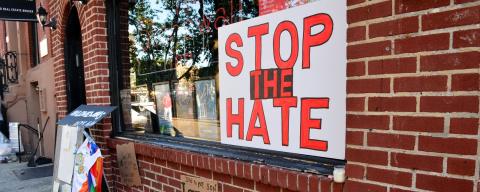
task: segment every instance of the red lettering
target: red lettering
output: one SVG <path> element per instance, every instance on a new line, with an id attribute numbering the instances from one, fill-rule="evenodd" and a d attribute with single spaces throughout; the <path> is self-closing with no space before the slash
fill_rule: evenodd
<path id="1" fill-rule="evenodd" d="M 232 49 L 230 44 L 234 43 L 238 46 L 236 47 L 241 47 L 243 46 L 243 42 L 240 35 L 236 33 L 233 33 L 227 38 L 225 48 L 226 54 L 231 57 L 236 59 L 239 63 L 235 66 L 232 66 L 232 62 L 227 62 L 226 65 L 226 69 L 229 74 L 233 76 L 238 76 L 241 72 L 243 68 L 244 60 L 243 61 L 243 56 L 240 51 Z"/>
<path id="2" fill-rule="evenodd" d="M 290 108 L 295 107 L 297 107 L 297 99 L 296 97 L 293 97 L 289 98 L 275 98 L 273 99 L 273 103 L 274 107 L 281 107 L 282 130 L 282 145 L 284 146 L 288 146 L 289 144 L 289 123 L 290 115 L 289 117 L 290 112 Z"/>
<path id="3" fill-rule="evenodd" d="M 262 36 L 268 34 L 269 29 L 269 25 L 268 23 L 264 23 L 256 26 L 252 26 L 248 28 L 248 37 L 255 37 L 255 69 L 257 70 L 261 69 L 261 60 L 262 40 Z"/>
<path id="4" fill-rule="evenodd" d="M 284 21 L 279 24 L 275 30 L 274 34 L 273 45 L 274 60 L 279 69 L 284 69 L 293 68 L 296 62 L 298 56 L 299 48 L 299 43 L 298 32 L 294 23 L 290 21 Z M 281 57 L 280 41 L 281 35 L 283 31 L 287 31 L 290 35 L 291 43 L 291 51 L 290 56 L 287 60 L 283 60 Z"/>
<path id="5" fill-rule="evenodd" d="M 303 45 L 302 68 L 307 69 L 305 68 L 310 68 L 310 48 L 316 46 L 322 45 L 329 40 L 332 34 L 333 30 L 333 22 L 331 17 L 327 14 L 322 13 L 311 16 L 304 19 L 304 24 Z M 311 28 L 318 25 L 324 25 L 324 30 L 316 34 L 311 34 L 312 31 Z"/>
<path id="6" fill-rule="evenodd" d="M 270 144 L 270 142 L 266 123 L 265 118 L 262 102 L 261 100 L 255 100 L 249 124 L 249 126 L 246 139 L 248 141 L 252 141 L 252 137 L 255 136 L 262 136 L 264 144 Z M 260 126 L 258 127 L 255 126 L 256 122 L 257 118 L 258 119 Z"/>
<path id="7" fill-rule="evenodd" d="M 320 140 L 310 139 L 310 129 L 321 129 L 321 119 L 311 119 L 311 114 L 310 116 L 311 109 L 316 109 L 329 108 L 329 98 L 303 98 L 301 101 L 301 117 L 300 144 L 300 148 L 304 148 L 321 151 L 327 151 L 328 147 L 328 142 Z"/>
<path id="8" fill-rule="evenodd" d="M 244 99 L 242 98 L 241 97 L 238 101 L 238 114 L 233 114 L 232 111 L 232 99 L 227 97 L 227 137 L 232 137 L 232 125 L 234 124 L 238 125 L 239 129 L 238 130 L 239 139 L 242 140 L 244 139 Z"/>

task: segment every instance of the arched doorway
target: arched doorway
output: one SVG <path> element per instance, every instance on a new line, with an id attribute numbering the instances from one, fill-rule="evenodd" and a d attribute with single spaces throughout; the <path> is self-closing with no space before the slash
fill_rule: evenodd
<path id="1" fill-rule="evenodd" d="M 84 71 L 83 58 L 82 45 L 81 28 L 77 9 L 73 7 L 68 18 L 65 34 L 65 45 L 64 49 L 65 53 L 65 62 L 67 90 L 67 98 L 68 112 L 73 110 L 82 104 L 86 104 L 85 82 Z"/>

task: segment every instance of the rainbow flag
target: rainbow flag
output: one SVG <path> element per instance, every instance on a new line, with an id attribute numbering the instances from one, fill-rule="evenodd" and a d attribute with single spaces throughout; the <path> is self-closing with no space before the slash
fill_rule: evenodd
<path id="1" fill-rule="evenodd" d="M 94 141 L 87 138 L 81 146 L 77 150 L 75 154 L 75 160 L 74 173 L 72 185 L 72 192 L 101 192 L 103 168 L 103 158 L 101 154 L 101 151 Z"/>

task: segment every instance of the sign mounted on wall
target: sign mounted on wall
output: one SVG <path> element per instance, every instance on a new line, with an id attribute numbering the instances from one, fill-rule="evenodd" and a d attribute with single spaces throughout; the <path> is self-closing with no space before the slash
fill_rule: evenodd
<path id="1" fill-rule="evenodd" d="M 113 111 L 113 110 L 117 108 L 113 106 L 105 106 L 85 105 L 80 105 L 80 106 L 66 116 L 62 119 L 57 122 L 58 125 L 74 126 L 77 127 L 87 128 L 91 127 L 97 123 Z"/>
<path id="2" fill-rule="evenodd" d="M 339 159 L 345 159 L 346 109 L 346 0 L 337 1 L 321 0 L 315 2 L 222 27 L 219 31 L 220 109 L 221 133 L 221 142 L 227 144 Z"/>
<path id="3" fill-rule="evenodd" d="M 35 0 L 1 0 L 0 3 L 0 20 L 24 21 L 32 21 L 36 22 L 37 20 L 35 15 L 36 11 L 36 7 Z"/>

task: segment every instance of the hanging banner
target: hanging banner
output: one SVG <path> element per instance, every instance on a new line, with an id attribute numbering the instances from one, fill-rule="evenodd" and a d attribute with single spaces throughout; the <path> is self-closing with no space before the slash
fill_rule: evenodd
<path id="1" fill-rule="evenodd" d="M 36 5 L 34 0 L 1 0 L 0 3 L 0 20 L 22 21 L 32 21 L 36 22 L 37 21 L 36 16 Z"/>
<path id="2" fill-rule="evenodd" d="M 346 0 L 321 0 L 292 8 L 219 28 L 219 53 L 221 142 L 227 144 L 338 159 L 345 159 L 346 111 Z"/>

